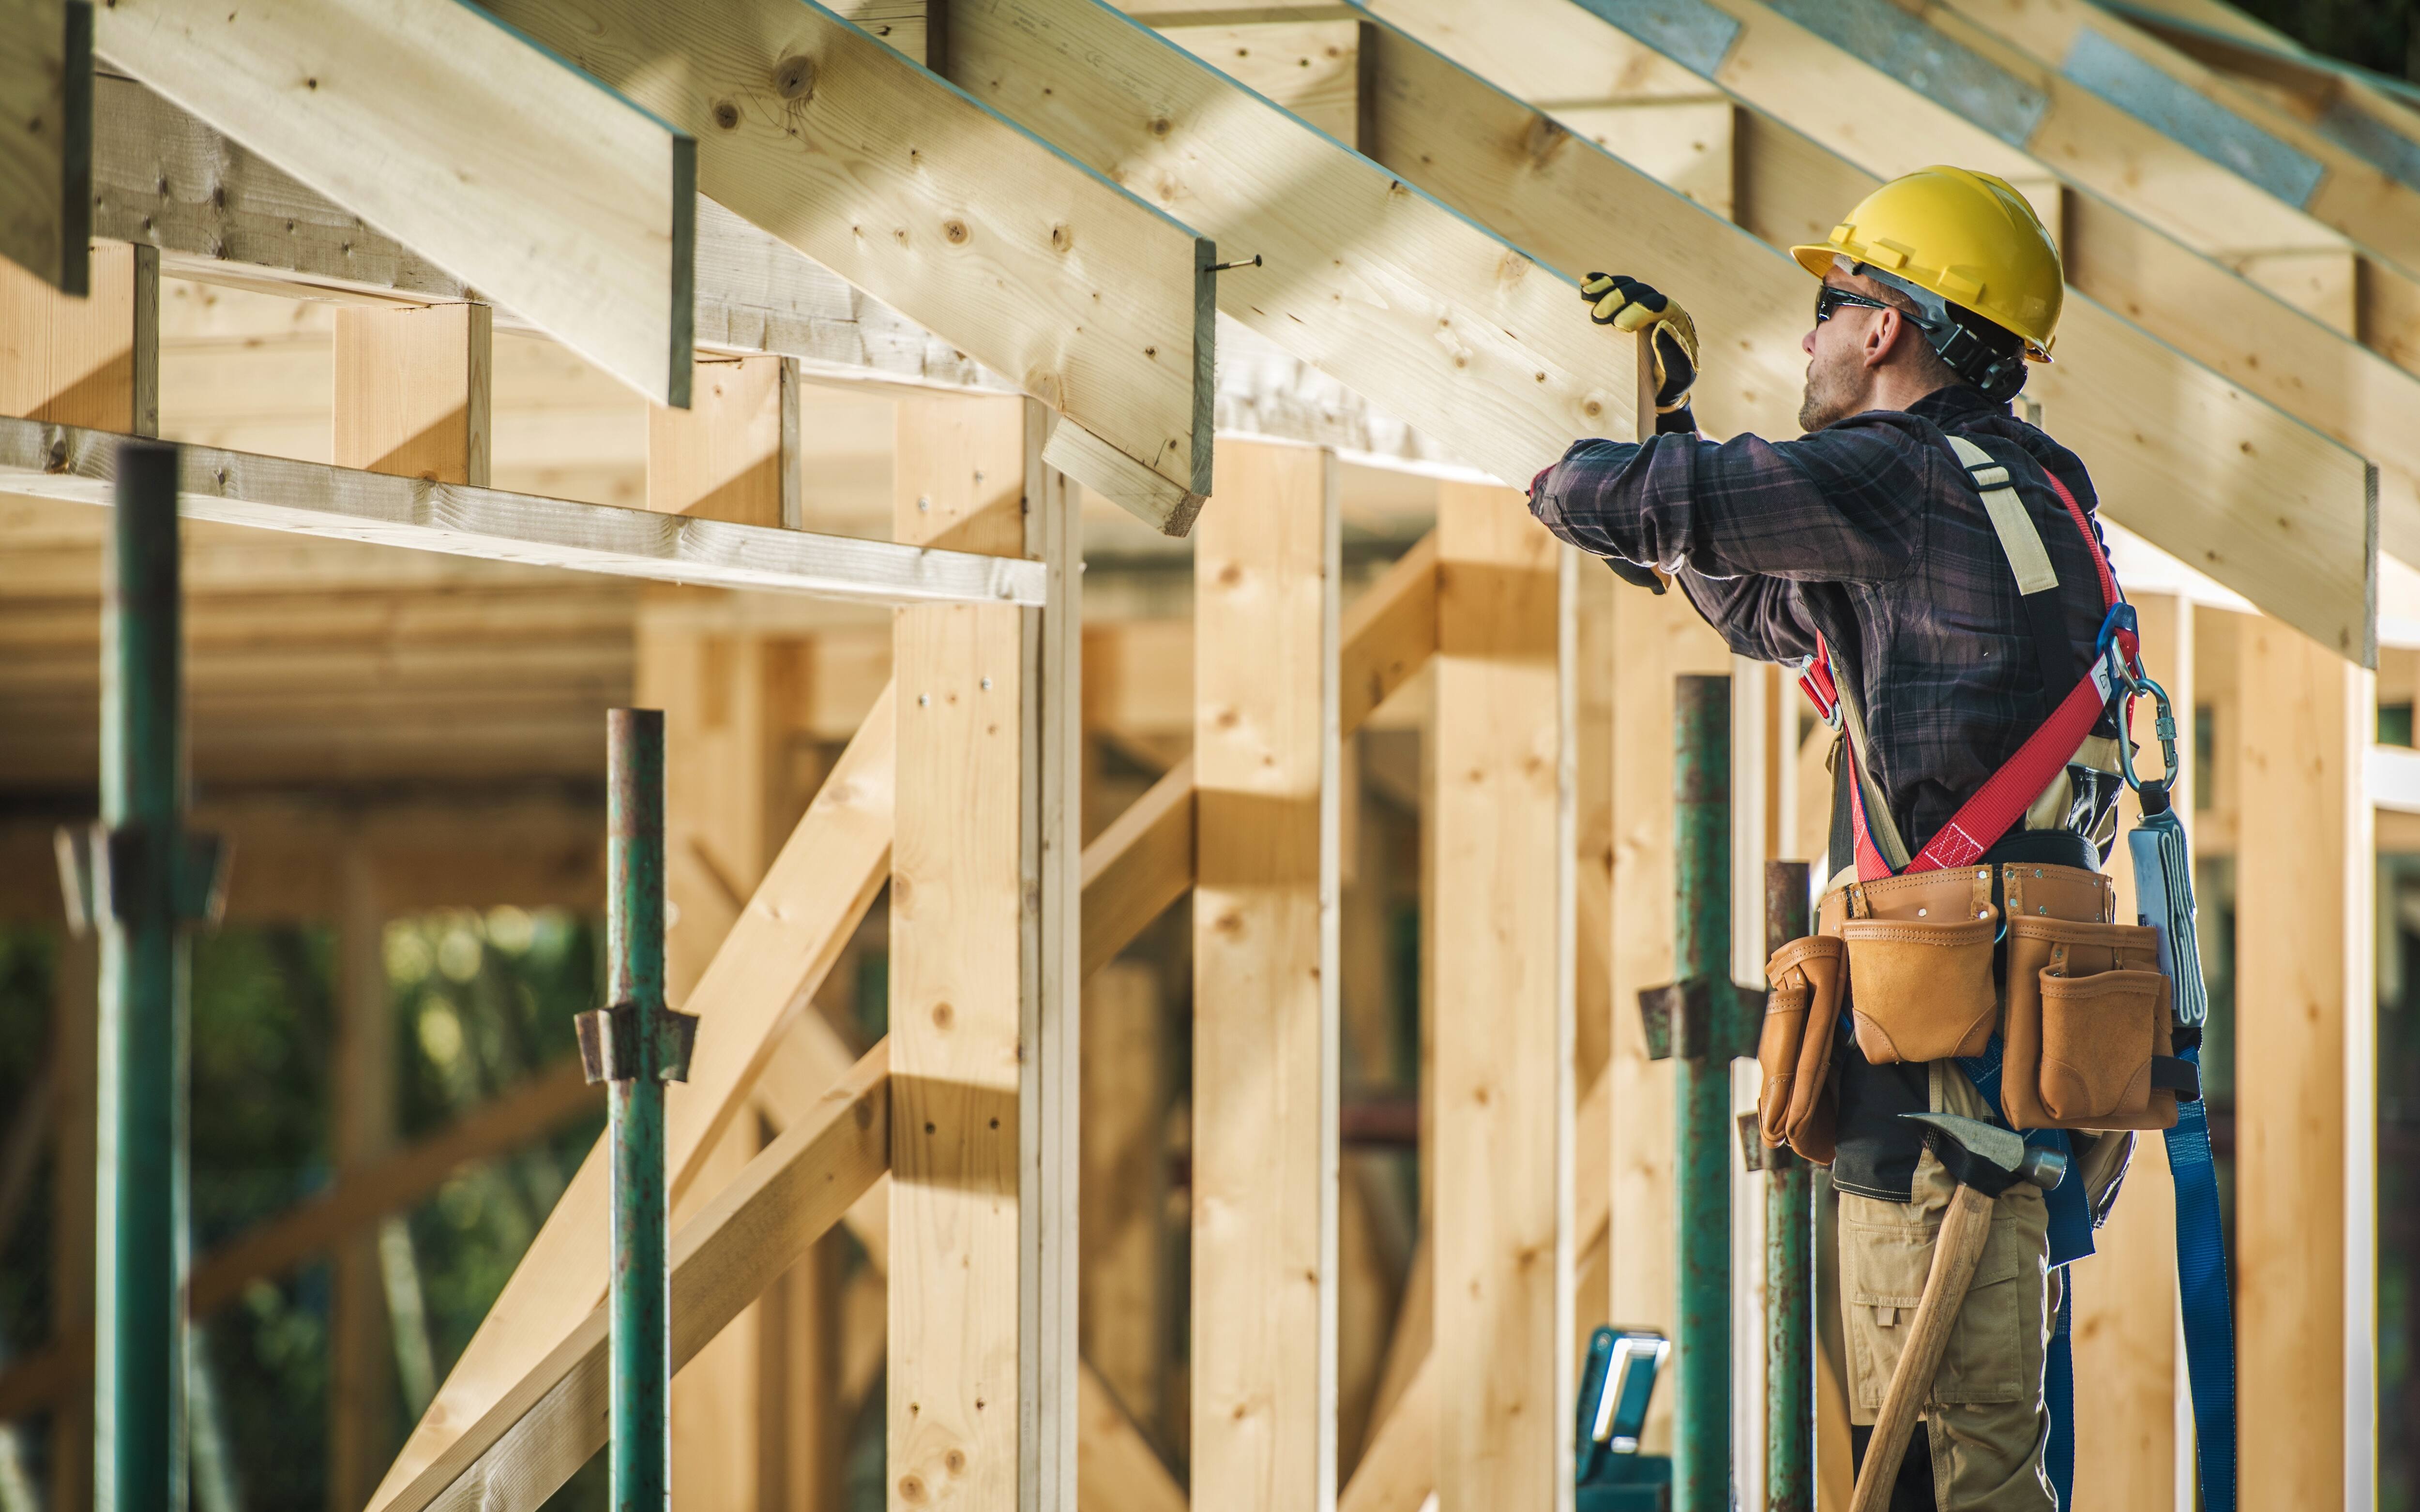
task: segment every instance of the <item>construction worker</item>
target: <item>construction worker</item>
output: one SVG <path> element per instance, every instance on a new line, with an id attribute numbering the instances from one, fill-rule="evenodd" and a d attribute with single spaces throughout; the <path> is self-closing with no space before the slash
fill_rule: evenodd
<path id="1" fill-rule="evenodd" d="M 1582 439 L 1531 484 L 1531 510 L 1555 534 L 1640 581 L 1647 567 L 1668 575 L 1736 654 L 1830 672 L 1839 715 L 1825 930 L 1875 903 L 1854 885 L 1885 877 L 1947 847 L 1960 870 L 1930 872 L 1963 887 L 1989 872 L 1990 907 L 1905 908 L 1910 930 L 1943 929 L 1864 960 L 1847 944 L 1848 1007 L 1840 1011 L 1819 1108 L 1791 1141 L 1829 1165 L 1838 1193 L 1852 1424 L 1860 1458 L 1925 1279 L 1952 1182 L 1905 1111 L 1997 1116 L 1991 1066 L 1935 1048 L 1928 1060 L 1897 1055 L 1938 1026 L 1953 961 L 1979 961 L 1989 1023 L 1993 933 L 1963 922 L 2004 907 L 2003 867 L 2095 890 L 2116 827 L 2114 717 L 2052 762 L 2008 833 L 1971 837 L 1953 824 L 2090 671 L 2116 591 L 2093 517 L 2093 484 L 2076 455 L 2010 410 L 2030 362 L 2048 362 L 2064 288 L 2056 247 L 2023 196 L 1995 177 L 1936 166 L 1888 182 L 1854 208 L 1823 243 L 1792 249 L 1817 285 L 1798 440 L 1700 438 L 1689 404 L 1700 351 L 1692 319 L 1670 295 L 1631 277 L 1592 274 L 1582 286 L 1595 320 L 1652 339 L 1657 433 L 1638 443 Z M 2043 1383 L 2055 1315 L 2053 1201 L 2023 1184 L 1998 1199 L 1991 1237 L 1889 1504 L 1953 1512 L 2048 1512 L 2055 1506 Z M 2075 1135 L 2073 1188 L 2111 1195 L 2133 1135 Z"/>

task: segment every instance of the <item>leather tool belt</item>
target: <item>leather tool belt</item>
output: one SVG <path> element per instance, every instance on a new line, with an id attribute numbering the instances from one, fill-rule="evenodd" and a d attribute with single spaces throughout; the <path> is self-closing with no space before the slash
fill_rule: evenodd
<path id="1" fill-rule="evenodd" d="M 2177 1121 L 2177 1091 L 2193 1082 L 2191 1067 L 2175 1057 L 2168 981 L 2160 970 L 2156 931 L 2115 921 L 2111 881 L 2097 871 L 2038 863 L 1997 863 L 1846 883 L 1821 900 L 1815 934 L 1782 946 L 1768 961 L 1769 997 L 1761 1040 L 1760 1132 L 1766 1145 L 1789 1144 L 1809 1161 L 1827 1163 L 1834 1153 L 1838 1111 L 1830 1063 L 1841 1011 L 1847 1009 L 1854 1048 L 1877 1064 L 1980 1056 L 1996 1029 L 2003 1039 L 2002 1110 L 2013 1129 L 2166 1129 Z"/>

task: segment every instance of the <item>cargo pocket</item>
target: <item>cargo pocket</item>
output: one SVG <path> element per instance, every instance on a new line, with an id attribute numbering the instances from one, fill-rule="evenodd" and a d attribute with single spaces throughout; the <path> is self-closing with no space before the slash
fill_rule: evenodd
<path id="1" fill-rule="evenodd" d="M 1987 1045 L 1998 1011 L 1992 967 L 1999 914 L 1987 904 L 1973 918 L 1954 920 L 1853 919 L 1842 924 L 1854 986 L 1852 1009 L 1857 1044 L 1870 1063 L 1915 1062 L 1980 1055 Z"/>
<path id="2" fill-rule="evenodd" d="M 1953 1329 L 1927 1400 L 1948 1404 L 1991 1404 L 2020 1400 L 2040 1375 L 2039 1319 L 2042 1305 L 2039 1247 L 2043 1229 L 2039 1197 L 2027 1215 L 2021 1197 L 1995 1205 L 1991 1235 Z M 1912 1330 L 1932 1257 L 1936 1227 L 1852 1222 L 1844 1216 L 1840 1227 L 1846 1332 L 1851 1341 L 1853 1399 L 1859 1418 L 1869 1421 L 1878 1411 Z"/>
<path id="3" fill-rule="evenodd" d="M 1838 937 L 1811 936 L 1788 943 L 1771 956 L 1766 970 L 1771 989 L 1758 1050 L 1761 1076 L 1759 1103 L 1761 1138 L 1767 1146 L 1778 1146 L 1804 1130 L 1824 1086 L 1832 1040 L 1843 988 L 1845 947 Z"/>
<path id="4" fill-rule="evenodd" d="M 2168 1054 L 2171 1041 L 2168 980 L 2157 970 L 2157 932 L 2141 926 L 2024 918 L 2013 919 L 2009 930 L 2008 1000 L 2004 1050 L 2003 1111 L 2017 1128 L 2165 1127 L 2174 1120 L 2174 1096 L 2151 1089 L 2153 1057 Z"/>

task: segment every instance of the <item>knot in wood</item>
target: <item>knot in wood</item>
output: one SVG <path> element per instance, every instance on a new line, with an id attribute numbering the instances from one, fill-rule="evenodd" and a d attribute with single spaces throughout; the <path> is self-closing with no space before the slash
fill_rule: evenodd
<path id="1" fill-rule="evenodd" d="M 725 131 L 734 130 L 738 125 L 740 117 L 737 105 L 729 100 L 716 100 L 711 108 L 712 118 L 719 129 Z"/>
<path id="2" fill-rule="evenodd" d="M 970 232 L 965 224 L 958 220 L 953 219 L 944 223 L 943 231 L 947 240 L 954 245 L 963 244 L 969 239 Z"/>
<path id="3" fill-rule="evenodd" d="M 1149 123 L 1148 129 L 1155 137 L 1161 138 L 1168 136 L 1172 129 L 1172 123 L 1167 116 L 1155 116 Z"/>
<path id="4" fill-rule="evenodd" d="M 772 74 L 772 83 L 777 93 L 785 100 L 798 101 L 811 98 L 815 82 L 815 70 L 813 59 L 796 54 L 783 58 L 776 66 Z"/>

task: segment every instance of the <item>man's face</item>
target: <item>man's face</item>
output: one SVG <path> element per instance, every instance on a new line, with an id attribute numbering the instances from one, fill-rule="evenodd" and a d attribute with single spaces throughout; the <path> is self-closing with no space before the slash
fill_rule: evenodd
<path id="1" fill-rule="evenodd" d="M 1801 345 L 1809 357 L 1799 420 L 1803 431 L 1811 433 L 1870 407 L 1871 367 L 1869 358 L 1869 342 L 1885 312 L 1859 305 L 1842 305 L 1812 327 Z M 1849 273 L 1837 263 L 1823 280 L 1825 285 L 1870 299 L 1882 297 L 1881 287 L 1869 278 Z"/>

